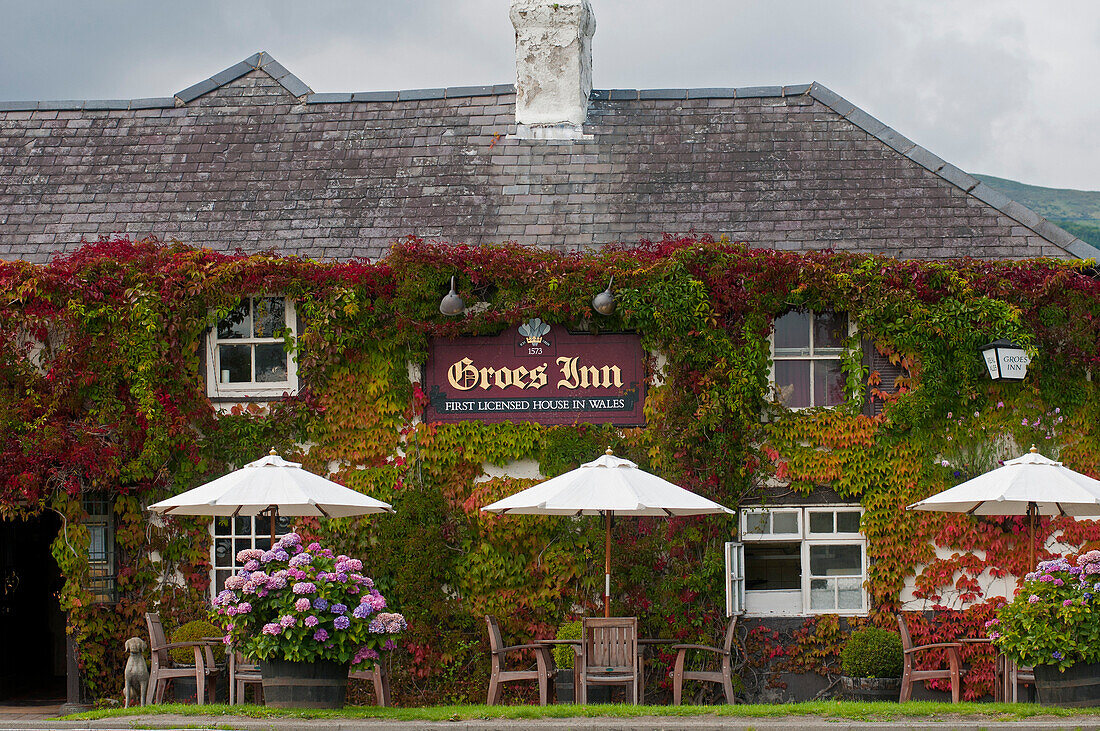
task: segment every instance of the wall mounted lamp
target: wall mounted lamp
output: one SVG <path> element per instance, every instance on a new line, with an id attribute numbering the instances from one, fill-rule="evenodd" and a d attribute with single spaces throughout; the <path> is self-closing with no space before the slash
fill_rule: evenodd
<path id="1" fill-rule="evenodd" d="M 1025 378 L 1030 359 L 1024 349 L 1018 345 L 1006 339 L 998 339 L 980 348 L 987 369 L 992 380 L 1021 380 Z"/>
<path id="2" fill-rule="evenodd" d="M 611 277 L 607 289 L 594 296 L 592 303 L 592 308 L 599 314 L 606 316 L 611 315 L 616 309 L 616 301 L 611 289 L 613 282 L 613 277 Z"/>
<path id="3" fill-rule="evenodd" d="M 465 305 L 455 288 L 455 277 L 453 275 L 450 282 L 450 291 L 442 299 L 439 306 L 440 313 L 446 316 L 456 316 L 462 314 L 465 310 Z"/>

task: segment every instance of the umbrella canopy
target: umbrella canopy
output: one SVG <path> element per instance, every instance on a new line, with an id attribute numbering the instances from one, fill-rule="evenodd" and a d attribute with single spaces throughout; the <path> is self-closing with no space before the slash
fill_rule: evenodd
<path id="1" fill-rule="evenodd" d="M 273 532 L 275 515 L 341 517 L 394 511 L 392 506 L 303 469 L 300 464 L 284 460 L 272 450 L 271 454 L 210 482 L 149 506 L 152 511 L 161 514 L 228 516 L 271 513 Z"/>
<path id="2" fill-rule="evenodd" d="M 985 473 L 945 491 L 910 505 L 907 509 L 966 513 L 973 515 L 1028 516 L 1030 529 L 1033 538 L 1035 515 L 1086 516 L 1100 516 L 1100 481 L 1069 469 L 1060 462 L 1046 458 L 1033 446 L 1028 454 L 1005 462 L 1003 466 Z"/>
<path id="3" fill-rule="evenodd" d="M 649 516 L 683 516 L 713 514 L 734 514 L 732 510 L 645 471 L 629 460 L 617 457 L 608 449 L 604 455 L 575 469 L 484 507 L 483 511 L 505 514 L 557 515 L 603 515 L 605 519 L 605 588 L 604 599 L 605 617 L 610 615 L 610 525 L 612 515 Z"/>

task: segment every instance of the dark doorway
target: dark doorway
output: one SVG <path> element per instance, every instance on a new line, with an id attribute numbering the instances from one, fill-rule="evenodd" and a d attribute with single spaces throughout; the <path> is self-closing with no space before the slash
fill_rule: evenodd
<path id="1" fill-rule="evenodd" d="M 56 596 L 63 584 L 60 571 L 51 554 L 51 546 L 61 527 L 61 518 L 54 513 L 48 511 L 27 520 L 0 520 L 0 636 L 3 649 L 0 664 L 0 702 L 40 702 L 65 698 L 65 620 Z"/>

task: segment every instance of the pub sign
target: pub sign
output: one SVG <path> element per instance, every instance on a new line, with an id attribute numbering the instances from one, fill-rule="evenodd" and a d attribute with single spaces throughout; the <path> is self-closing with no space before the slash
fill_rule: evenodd
<path id="1" fill-rule="evenodd" d="M 575 334 L 535 318 L 498 336 L 432 340 L 424 379 L 428 399 L 424 421 L 452 423 L 467 420 L 491 422 L 526 421 L 549 425 L 580 422 L 643 426 L 644 379 L 642 350 L 638 334 Z"/>

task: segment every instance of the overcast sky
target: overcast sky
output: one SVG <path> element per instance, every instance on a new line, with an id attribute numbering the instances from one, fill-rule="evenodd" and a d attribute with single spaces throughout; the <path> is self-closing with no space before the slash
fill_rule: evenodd
<path id="1" fill-rule="evenodd" d="M 595 88 L 723 87 L 819 82 L 962 169 L 1053 187 L 1100 190 L 1100 92 L 1100 4 L 1093 0 L 966 0 L 852 1 L 592 0 L 597 22 L 594 44 Z M 264 49 L 317 92 L 366 91 L 513 82 L 514 37 L 506 0 L 308 0 L 259 2 L 255 0 L 143 0 L 0 0 L 0 100 L 128 98 L 170 95 Z"/>

